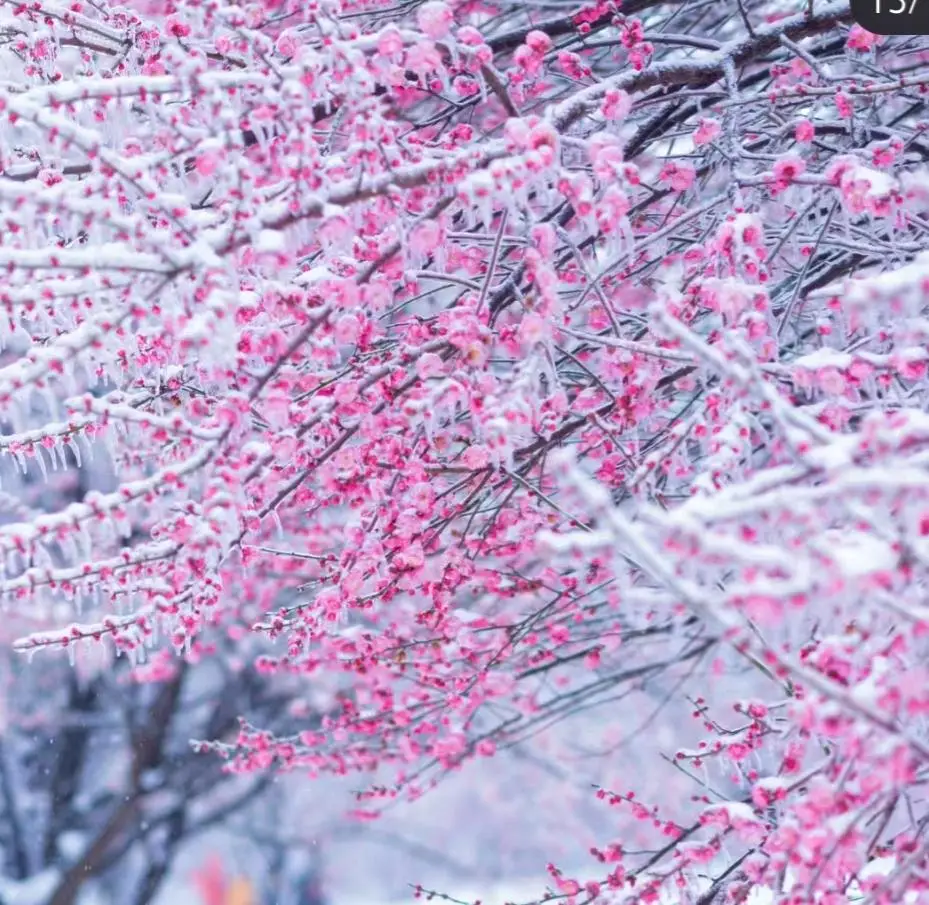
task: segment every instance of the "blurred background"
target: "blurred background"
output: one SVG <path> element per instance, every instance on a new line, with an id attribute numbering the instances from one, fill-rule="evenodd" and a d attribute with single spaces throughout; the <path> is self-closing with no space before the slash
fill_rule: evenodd
<path id="1" fill-rule="evenodd" d="M 0 905 L 354 905 L 412 901 L 414 884 L 468 900 L 532 900 L 547 886 L 546 863 L 554 859 L 562 866 L 589 864 L 588 847 L 617 838 L 624 816 L 596 799 L 595 784 L 656 796 L 656 801 L 693 791 L 691 779 L 675 787 L 673 769 L 662 770 L 660 755 L 682 741 L 668 734 L 673 720 L 647 726 L 648 716 L 662 700 L 659 686 L 632 693 L 623 704 L 624 715 L 641 714 L 641 724 L 618 726 L 600 710 L 581 713 L 533 739 L 443 777 L 434 789 L 415 802 L 397 800 L 374 822 L 348 816 L 363 778 L 312 778 L 303 773 L 231 774 L 217 755 L 196 750 L 191 739 L 235 739 L 241 716 L 282 736 L 308 725 L 306 689 L 276 677 L 271 681 L 222 651 L 186 663 L 166 657 L 135 666 L 97 643 L 80 642 L 73 655 L 45 650 L 32 659 L 7 652 L 0 660 Z"/>

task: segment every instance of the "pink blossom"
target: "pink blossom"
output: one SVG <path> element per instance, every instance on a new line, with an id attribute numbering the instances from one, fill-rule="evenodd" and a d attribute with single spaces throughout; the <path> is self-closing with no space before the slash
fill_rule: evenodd
<path id="1" fill-rule="evenodd" d="M 484 44 L 484 39 L 481 33 L 478 29 L 471 26 L 465 25 L 457 29 L 456 35 L 459 42 L 467 46 L 480 46 Z"/>
<path id="2" fill-rule="evenodd" d="M 297 34 L 289 30 L 281 33 L 276 42 L 275 49 L 281 56 L 289 58 L 293 57 L 296 53 L 299 46 Z"/>
<path id="3" fill-rule="evenodd" d="M 583 62 L 582 58 L 577 54 L 565 51 L 560 51 L 557 55 L 558 66 L 569 76 L 576 79 L 580 79 L 585 77 L 590 74 L 590 70 Z"/>
<path id="4" fill-rule="evenodd" d="M 552 41 L 546 33 L 537 30 L 533 30 L 528 33 L 525 40 L 526 45 L 534 54 L 543 55 L 549 51 L 552 47 Z"/>
<path id="5" fill-rule="evenodd" d="M 802 119 L 797 122 L 795 129 L 795 137 L 798 142 L 803 143 L 810 143 L 813 139 L 815 135 L 815 129 L 812 123 L 807 119 Z"/>
<path id="6" fill-rule="evenodd" d="M 857 24 L 853 24 L 850 30 L 846 43 L 849 48 L 863 52 L 866 52 L 878 44 L 881 40 L 880 36 L 872 33 Z"/>
<path id="7" fill-rule="evenodd" d="M 613 139 L 598 137 L 590 142 L 588 150 L 594 172 L 598 179 L 605 182 L 615 178 L 617 173 L 622 171 L 622 166 L 624 162 L 624 156 L 621 144 Z"/>
<path id="8" fill-rule="evenodd" d="M 662 181 L 667 182 L 675 191 L 682 192 L 690 188 L 694 183 L 696 176 L 696 170 L 691 164 L 682 162 L 672 162 L 664 166 L 659 177 Z"/>
<path id="9" fill-rule="evenodd" d="M 839 114 L 843 118 L 851 118 L 854 114 L 854 107 L 850 98 L 845 92 L 840 91 L 835 94 L 835 104 Z"/>
<path id="10" fill-rule="evenodd" d="M 482 446 L 478 446 L 472 445 L 467 448 L 461 457 L 461 461 L 464 466 L 473 470 L 484 468 L 488 465 L 490 458 L 488 451 Z"/>
<path id="11" fill-rule="evenodd" d="M 510 148 L 514 151 L 521 151 L 527 149 L 529 144 L 530 125 L 526 120 L 512 118 L 507 120 L 504 126 L 504 135 Z"/>
<path id="12" fill-rule="evenodd" d="M 183 38 L 189 36 L 191 32 L 191 27 L 178 16 L 169 16 L 166 21 L 166 28 L 168 33 L 178 38 Z"/>
<path id="13" fill-rule="evenodd" d="M 427 352 L 420 356 L 417 362 L 417 373 L 421 379 L 425 379 L 440 376 L 444 373 L 444 364 L 440 356 L 435 353 Z"/>
<path id="14" fill-rule="evenodd" d="M 630 97 L 625 91 L 616 89 L 609 89 L 603 95 L 604 99 L 601 109 L 603 116 L 609 120 L 622 120 L 628 115 L 632 102 Z"/>
<path id="15" fill-rule="evenodd" d="M 203 152 L 197 157 L 196 164 L 196 169 L 198 174 L 203 177 L 208 177 L 213 175 L 222 163 L 223 157 L 222 153 L 217 150 Z"/>
<path id="16" fill-rule="evenodd" d="M 530 76 L 537 76 L 541 72 L 543 64 L 543 56 L 537 52 L 527 44 L 523 44 L 516 49 L 513 56 L 514 61 L 524 72 Z"/>
<path id="17" fill-rule="evenodd" d="M 773 172 L 776 182 L 783 186 L 787 186 L 794 182 L 798 176 L 802 174 L 806 168 L 805 160 L 796 155 L 788 155 L 776 161 L 773 168 Z"/>
<path id="18" fill-rule="evenodd" d="M 693 134 L 693 141 L 695 146 L 699 147 L 711 142 L 721 134 L 721 125 L 717 120 L 704 118 L 700 120 L 698 127 Z"/>
<path id="19" fill-rule="evenodd" d="M 184 808 L 189 757 L 165 758 L 222 703 L 221 725 L 199 744 L 198 776 L 280 771 L 313 785 L 313 823 L 341 832 L 324 790 L 351 790 L 356 819 L 394 821 L 440 848 L 470 852 L 493 837 L 503 866 L 537 852 L 548 859 L 549 888 L 569 900 L 695 901 L 712 885 L 734 905 L 775 889 L 786 905 L 929 893 L 919 828 L 929 823 L 925 800 L 929 557 L 927 296 L 925 118 L 911 99 L 927 88 L 926 55 L 918 40 L 878 40 L 827 3 L 805 12 L 748 3 L 749 29 L 733 11 L 679 3 L 670 12 L 588 0 L 548 11 L 512 0 L 397 3 L 262 0 L 245 4 L 167 3 L 147 12 L 90 3 L 5 6 L 0 317 L 1 602 L 11 643 L 38 658 L 0 671 L 10 775 L 31 777 L 22 833 L 60 848 L 36 765 L 17 763 L 73 703 L 66 662 L 40 660 L 42 649 L 83 651 L 98 642 L 149 667 L 99 673 L 87 749 L 104 757 L 112 795 L 85 794 L 95 771 L 77 771 L 74 801 L 93 800 L 103 827 L 120 815 L 124 780 Z M 123 679 L 163 684 L 135 697 L 165 722 L 164 753 L 95 734 Z M 114 877 L 147 854 L 132 834 L 107 851 Z M 234 905 L 216 865 L 201 894 Z M 438 792 L 441 820 L 410 804 Z M 39 684 L 21 699 L 6 692 L 10 680 Z M 892 873 L 884 886 L 867 878 L 877 859 Z M 417 897 L 457 899 L 458 889 L 418 890 Z M 143 718 L 132 735 L 162 743 Z M 374 854 L 365 869 L 382 886 Z"/>
<path id="20" fill-rule="evenodd" d="M 531 234 L 533 243 L 544 258 L 550 258 L 553 253 L 557 239 L 556 233 L 553 227 L 549 224 L 542 223 L 533 227 Z"/>
<path id="21" fill-rule="evenodd" d="M 528 313 L 522 320 L 519 331 L 520 339 L 524 346 L 531 346 L 548 338 L 550 334 L 550 327 L 547 321 L 543 318 L 533 313 Z"/>
<path id="22" fill-rule="evenodd" d="M 404 43 L 403 38 L 399 30 L 393 25 L 388 25 L 379 33 L 377 44 L 378 53 L 386 57 L 394 57 L 400 54 L 404 48 Z"/>
<path id="23" fill-rule="evenodd" d="M 454 22 L 454 15 L 449 5 L 441 0 L 428 0 L 418 8 L 417 21 L 424 34 L 433 39 L 440 39 L 448 35 Z"/>
<path id="24" fill-rule="evenodd" d="M 335 336 L 340 343 L 353 343 L 358 337 L 361 325 L 357 316 L 351 313 L 347 313 L 340 316 L 336 322 L 335 327 Z"/>
<path id="25" fill-rule="evenodd" d="M 430 220 L 417 225 L 411 233 L 409 240 L 409 248 L 417 254 L 424 256 L 432 253 L 443 243 L 443 230 L 439 224 Z"/>

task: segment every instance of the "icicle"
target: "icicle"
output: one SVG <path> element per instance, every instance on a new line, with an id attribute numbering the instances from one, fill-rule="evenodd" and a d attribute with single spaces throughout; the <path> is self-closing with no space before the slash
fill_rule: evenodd
<path id="1" fill-rule="evenodd" d="M 69 360 L 64 365 L 62 373 L 62 381 L 69 395 L 77 395 L 79 392 L 79 385 L 76 376 L 76 369 L 73 362 Z"/>
<path id="2" fill-rule="evenodd" d="M 38 443 L 34 445 L 34 455 L 43 478 L 43 482 L 47 484 L 48 482 L 48 472 L 43 452 L 42 444 Z"/>
<path id="3" fill-rule="evenodd" d="M 494 214 L 493 207 L 493 196 L 489 193 L 479 200 L 478 213 L 481 218 L 481 222 L 488 228 L 492 227 Z"/>
<path id="4" fill-rule="evenodd" d="M 436 410 L 430 406 L 423 421 L 423 426 L 427 441 L 430 446 L 434 445 L 435 436 Z"/>
<path id="5" fill-rule="evenodd" d="M 51 419 L 57 419 L 60 414 L 59 400 L 51 386 L 46 386 L 41 395 L 41 397 L 46 404 L 47 410 Z"/>
<path id="6" fill-rule="evenodd" d="M 478 84 L 482 103 L 486 104 L 488 98 L 487 85 L 482 72 L 479 70 L 476 74 L 477 78 L 476 79 Z"/>
<path id="7" fill-rule="evenodd" d="M 115 533 L 113 530 L 112 519 L 102 518 L 97 523 L 99 527 L 98 532 L 98 536 L 103 543 L 109 543 L 115 540 Z"/>
<path id="8" fill-rule="evenodd" d="M 58 454 L 61 441 L 60 437 L 55 437 L 53 440 L 52 445 L 47 448 L 52 472 L 58 472 Z"/>
<path id="9" fill-rule="evenodd" d="M 72 534 L 68 533 L 62 536 L 59 542 L 62 552 L 68 562 L 75 562 L 81 559 L 75 540 Z"/>
<path id="10" fill-rule="evenodd" d="M 89 528 L 86 522 L 82 521 L 79 526 L 74 537 L 75 544 L 78 546 L 79 552 L 77 559 L 91 559 L 93 546 Z M 95 588 L 100 588 L 96 584 Z"/>
<path id="11" fill-rule="evenodd" d="M 7 420 L 10 424 L 14 433 L 19 433 L 24 430 L 25 424 L 22 408 L 18 399 L 14 397 L 6 410 Z"/>
<path id="12" fill-rule="evenodd" d="M 116 462 L 119 458 L 119 450 L 113 432 L 108 428 L 100 435 L 101 443 L 105 451 L 110 462 Z"/>
<path id="13" fill-rule="evenodd" d="M 78 442 L 83 442 L 87 456 L 88 463 L 92 463 L 94 460 L 94 453 L 93 444 L 86 432 L 80 432 L 78 435 Z"/>
<path id="14" fill-rule="evenodd" d="M 53 449 L 54 457 L 53 469 L 57 471 L 67 472 L 68 468 L 67 458 L 65 453 L 66 447 L 66 438 L 60 434 L 56 439 Z"/>
<path id="15" fill-rule="evenodd" d="M 76 466 L 79 470 L 82 466 L 81 454 L 79 441 L 73 436 L 65 444 L 66 448 L 70 449 L 71 453 L 75 460 Z"/>

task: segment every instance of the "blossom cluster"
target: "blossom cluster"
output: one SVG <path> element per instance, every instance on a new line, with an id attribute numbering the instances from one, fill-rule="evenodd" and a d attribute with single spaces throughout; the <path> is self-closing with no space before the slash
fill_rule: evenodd
<path id="1" fill-rule="evenodd" d="M 354 815 L 365 820 L 394 800 L 416 798 L 475 759 L 500 757 L 568 720 L 611 736 L 637 721 L 614 703 L 622 692 L 660 687 L 697 717 L 694 746 L 664 752 L 694 793 L 677 804 L 644 805 L 633 793 L 600 791 L 645 841 L 630 855 L 622 837 L 595 844 L 588 874 L 552 866 L 549 899 L 657 901 L 668 890 L 698 899 L 701 875 L 714 872 L 712 891 L 738 902 L 762 886 L 786 902 L 841 903 L 857 888 L 878 904 L 929 893 L 925 729 L 929 497 L 927 396 L 929 265 L 929 154 L 924 117 L 929 47 L 923 39 L 882 39 L 853 24 L 847 3 L 736 2 L 737 12 L 648 0 L 544 8 L 518 2 L 281 0 L 236 7 L 213 0 L 125 7 L 33 0 L 3 6 L 0 166 L 0 388 L 5 521 L 0 527 L 0 595 L 36 623 L 20 650 L 102 643 L 135 658 L 162 644 L 184 657 L 209 656 L 211 634 L 226 632 L 266 673 L 301 677 L 319 707 L 303 732 L 285 739 L 245 720 L 234 742 L 201 741 L 232 769 L 368 775 Z M 868 865 L 893 855 L 890 875 L 867 874 Z"/>

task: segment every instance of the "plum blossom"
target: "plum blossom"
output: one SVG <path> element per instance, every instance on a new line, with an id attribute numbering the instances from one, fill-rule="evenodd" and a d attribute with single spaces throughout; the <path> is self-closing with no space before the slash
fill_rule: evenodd
<path id="1" fill-rule="evenodd" d="M 493 824 L 500 870 L 545 867 L 551 892 L 528 891 L 528 902 L 562 895 L 570 905 L 618 901 L 845 902 L 853 892 L 881 905 L 929 892 L 925 667 L 929 580 L 927 146 L 920 96 L 929 88 L 929 47 L 923 37 L 878 37 L 853 24 L 842 2 L 775 5 L 564 3 L 548 9 L 511 0 L 398 3 L 274 0 L 238 7 L 181 0 L 153 9 L 40 3 L 0 6 L 3 240 L 0 244 L 0 482 L 0 595 L 17 650 L 39 657 L 98 643 L 128 661 L 119 681 L 150 682 L 153 701 L 183 670 L 220 657 L 217 674 L 259 678 L 286 693 L 286 716 L 223 701 L 215 732 L 196 743 L 203 775 L 284 773 L 352 794 L 344 809 L 363 822 L 415 819 L 432 796 L 452 827 L 434 846 L 475 852 Z M 150 743 L 132 733 L 133 808 L 171 807 L 141 764 Z M 12 812 L 43 822 L 42 808 L 13 808 L 0 788 L 6 872 L 16 859 Z M 117 849 L 94 841 L 98 816 L 79 810 L 89 852 Z M 888 880 L 868 881 L 868 870 L 888 858 Z M 421 887 L 422 899 L 462 894 Z"/>

